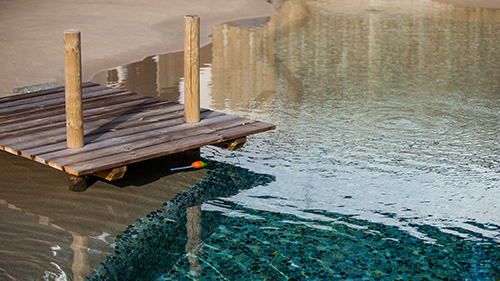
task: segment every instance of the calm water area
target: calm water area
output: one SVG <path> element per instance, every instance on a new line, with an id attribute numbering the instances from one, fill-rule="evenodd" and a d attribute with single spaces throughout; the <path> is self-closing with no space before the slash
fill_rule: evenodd
<path id="1" fill-rule="evenodd" d="M 25 243 L 25 247 L 0 247 L 0 274 L 2 280 L 176 280 L 500 280 L 500 10 L 461 7 L 425 0 L 290 0 L 273 2 L 278 13 L 268 17 L 235 21 L 213 27 L 212 42 L 201 50 L 201 101 L 202 107 L 276 124 L 276 130 L 251 136 L 242 149 L 232 152 L 209 146 L 201 150 L 202 157 L 210 163 L 207 169 L 170 175 L 149 174 L 150 180 L 168 186 L 171 192 L 160 191 L 150 200 L 139 187 L 123 187 L 123 192 L 139 199 L 143 207 L 134 207 L 133 201 L 116 206 L 118 199 L 97 199 L 96 194 L 117 196 L 114 192 L 91 187 L 81 199 L 61 198 L 66 201 L 86 200 L 97 209 L 84 212 L 53 210 L 57 221 L 36 214 L 36 210 L 25 211 L 11 199 L 0 197 L 0 238 L 13 243 Z M 91 81 L 175 101 L 183 101 L 183 53 L 169 53 L 146 58 L 142 61 L 104 71 L 95 75 Z M 90 226 L 60 229 L 72 219 L 87 221 Z M 40 270 L 30 270 L 30 253 Z M 40 167 L 39 174 L 49 171 Z M 107 211 L 97 211 L 100 205 Z"/>

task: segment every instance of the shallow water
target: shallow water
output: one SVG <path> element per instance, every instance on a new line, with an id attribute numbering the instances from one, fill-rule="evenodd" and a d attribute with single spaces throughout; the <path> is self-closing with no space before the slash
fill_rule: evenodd
<path id="1" fill-rule="evenodd" d="M 428 1 L 359 1 L 310 0 L 306 1 L 274 1 L 279 13 L 270 17 L 232 22 L 214 27 L 211 44 L 202 48 L 202 107 L 277 124 L 277 130 L 252 136 L 242 150 L 231 152 L 208 147 L 201 152 L 208 161 L 226 163 L 275 177 L 274 181 L 230 194 L 221 194 L 174 209 L 159 208 L 161 202 L 171 205 L 172 192 L 158 190 L 154 199 L 141 195 L 137 211 L 127 213 L 129 205 L 116 203 L 123 199 L 130 205 L 141 192 L 131 188 L 123 189 L 129 194 L 94 205 L 122 212 L 93 210 L 86 225 L 101 221 L 84 248 L 92 253 L 86 271 L 98 280 L 104 275 L 114 279 L 140 273 L 152 280 L 263 280 L 267 279 L 286 280 L 322 279 L 331 280 L 436 280 L 493 280 L 500 275 L 500 53 L 500 11 L 459 7 Z M 103 72 L 95 76 L 93 81 L 173 100 L 183 100 L 182 53 L 151 56 L 143 61 Z M 73 276 L 73 252 L 79 241 L 70 231 L 34 230 L 36 238 L 22 238 L 38 243 L 40 268 L 45 268 L 46 281 Z M 8 193 L 3 213 L 25 214 L 43 228 L 43 216 L 32 216 L 33 210 L 28 207 L 35 199 L 13 203 L 15 196 Z M 26 237 L 28 222 L 20 223 L 10 214 L 1 223 L 8 226 L 2 232 L 15 242 L 17 231 Z M 58 220 L 52 224 L 76 227 L 77 233 L 90 233 L 89 229 L 70 223 L 72 218 L 85 219 L 85 214 L 66 214 L 50 210 Z M 139 257 L 126 268 L 113 267 L 113 260 L 129 261 L 131 257 Z M 101 188 L 89 191 L 88 197 L 117 194 Z M 169 264 L 146 264 L 151 261 L 165 256 L 165 251 L 171 254 Z M 193 211 L 198 231 L 183 227 Z M 40 179 L 44 188 L 61 181 L 56 172 L 51 180 Z M 110 226 L 98 217 L 107 213 L 114 223 Z M 49 204 L 51 196 L 46 196 L 41 203 L 53 209 L 58 206 Z M 28 210 L 24 213 L 8 207 L 10 203 Z M 204 176 L 190 178 L 181 190 Z M 141 244 L 136 233 L 142 233 L 148 243 Z M 15 255 L 17 268 L 22 265 L 22 255 Z M 187 198 L 198 199 L 200 193 L 189 193 Z M 3 252 L 29 251 L 18 247 Z M 167 181 L 163 174 L 151 180 Z M 236 178 L 248 175 L 236 170 Z M 40 168 L 40 173 L 48 173 L 50 169 Z M 226 183 L 213 184 L 215 190 Z M 175 221 L 162 222 L 161 216 Z"/>
<path id="2" fill-rule="evenodd" d="M 205 150 L 205 155 L 221 161 L 232 161 L 257 171 L 266 171 L 277 176 L 277 184 L 251 193 L 279 198 L 270 200 L 237 199 L 246 206 L 279 206 L 281 212 L 303 215 L 302 210 L 315 209 L 357 215 L 361 218 L 400 226 L 418 236 L 418 230 L 407 226 L 403 219 L 444 228 L 459 227 L 473 230 L 496 240 L 499 232 L 471 226 L 470 222 L 500 225 L 498 202 L 500 180 L 500 125 L 500 36 L 500 11 L 474 8 L 464 8 L 428 1 L 333 1 L 288 1 L 278 4 L 279 14 L 266 18 L 238 21 L 214 27 L 212 44 L 205 47 L 202 56 L 202 106 L 274 123 L 279 127 L 276 131 L 255 136 L 243 150 L 233 153 L 215 150 Z M 134 90 L 146 90 L 149 94 L 182 101 L 182 74 L 168 70 L 182 63 L 182 53 L 149 57 L 145 61 L 97 75 L 96 81 L 107 75 L 110 86 L 122 84 Z M 137 84 L 138 77 L 147 77 L 149 83 Z M 161 80 L 171 74 L 179 79 Z"/>
<path id="3" fill-rule="evenodd" d="M 219 212 L 227 216 L 226 222 L 215 222 L 219 229 L 204 241 L 200 255 L 203 279 L 241 280 L 326 278 L 343 279 L 418 279 L 492 280 L 500 275 L 500 85 L 500 10 L 464 8 L 428 1 L 324 1 L 288 1 L 276 3 L 279 13 L 270 17 L 232 22 L 214 27 L 212 44 L 203 48 L 202 87 L 202 106 L 277 124 L 277 130 L 253 136 L 241 151 L 233 152 L 205 148 L 204 156 L 210 159 L 242 166 L 258 172 L 276 175 L 276 182 L 243 191 L 234 196 L 202 204 L 203 213 Z M 149 94 L 182 101 L 183 78 L 166 82 L 161 79 L 172 73 L 163 70 L 179 62 L 179 53 L 152 57 L 133 65 L 107 72 L 109 85 L 123 84 L 135 91 L 137 78 L 153 68 L 156 78 Z M 191 280 L 187 256 L 175 266 L 171 273 L 164 275 L 160 280 Z"/>

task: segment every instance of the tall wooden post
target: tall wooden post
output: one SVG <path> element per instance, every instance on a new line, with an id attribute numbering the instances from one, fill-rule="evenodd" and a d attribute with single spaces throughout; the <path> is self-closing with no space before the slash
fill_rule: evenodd
<path id="1" fill-rule="evenodd" d="M 200 17 L 193 15 L 186 15 L 184 18 L 184 101 L 185 121 L 188 123 L 196 123 L 200 121 L 200 87 L 199 78 L 200 74 L 199 35 Z"/>
<path id="2" fill-rule="evenodd" d="M 64 47 L 65 85 L 66 113 L 67 148 L 80 148 L 84 146 L 83 137 L 83 122 L 82 99 L 81 63 L 80 31 L 70 29 L 64 31 L 64 35 L 63 39 Z"/>

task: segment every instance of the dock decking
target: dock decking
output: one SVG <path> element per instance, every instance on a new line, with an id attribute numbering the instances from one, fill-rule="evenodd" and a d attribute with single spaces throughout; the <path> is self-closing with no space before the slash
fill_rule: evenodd
<path id="1" fill-rule="evenodd" d="M 184 118 L 184 106 L 178 103 L 145 96 L 135 93 L 103 86 L 89 82 L 82 85 L 84 134 L 84 147 L 68 149 L 66 139 L 65 92 L 64 87 L 8 97 L 0 98 L 0 149 L 50 166 L 75 176 L 82 176 L 158 157 L 240 138 L 253 134 L 274 129 L 274 125 L 204 109 L 200 110 L 200 123 L 185 123 Z"/>

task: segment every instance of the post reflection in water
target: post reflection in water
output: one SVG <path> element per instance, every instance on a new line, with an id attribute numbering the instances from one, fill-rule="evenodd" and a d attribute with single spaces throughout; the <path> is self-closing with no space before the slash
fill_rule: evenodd
<path id="1" fill-rule="evenodd" d="M 193 276 L 201 276 L 201 267 L 199 263 L 199 258 L 201 251 L 201 245 L 202 241 L 201 236 L 201 205 L 186 208 L 186 223 L 187 233 L 186 254 L 188 258 L 190 266 L 190 274 Z"/>
<path id="2" fill-rule="evenodd" d="M 219 198 L 231 197 L 243 190 L 266 185 L 275 179 L 272 175 L 254 173 L 246 169 L 231 165 L 220 163 L 212 162 L 205 168 L 206 173 L 200 181 L 178 194 L 160 208 L 137 220 L 127 227 L 123 233 L 117 236 L 111 245 L 112 249 L 109 256 L 94 271 L 87 280 L 155 280 L 168 271 L 185 256 L 188 261 L 189 272 L 191 276 L 202 276 L 202 269 L 200 265 L 201 248 L 202 240 L 211 235 L 218 227 L 224 216 L 217 212 L 203 212 L 200 206 L 204 203 Z"/>
<path id="3" fill-rule="evenodd" d="M 74 254 L 72 267 L 71 267 L 75 281 L 79 281 L 84 280 L 88 274 L 90 268 L 89 263 L 89 254 L 88 256 L 89 244 L 90 242 L 88 237 L 79 235 L 72 232 L 73 242 L 70 247 L 73 251 Z"/>
<path id="4" fill-rule="evenodd" d="M 2 220 L 3 233 L 15 233 L 16 236 L 23 237 L 22 228 L 18 225 L 24 225 L 32 229 L 42 229 L 45 235 L 70 236 L 72 240 L 69 247 L 73 252 L 73 259 L 69 265 L 71 266 L 71 272 L 75 281 L 83 281 L 91 270 L 90 266 L 88 253 L 90 241 L 89 237 L 64 228 L 51 222 L 51 218 L 22 209 L 4 200 L 0 199 L 0 214 L 4 217 L 12 217 L 18 220 L 17 224 L 10 222 L 11 219 L 6 221 Z M 34 239 L 28 243 L 31 253 L 37 248 L 43 246 L 44 242 L 40 238 Z M 25 270 L 32 274 L 37 270 L 41 271 L 42 265 L 35 262 L 30 268 Z M 52 264 L 59 269 L 66 264 L 61 263 L 54 254 Z M 52 273 L 45 271 L 45 277 L 49 277 Z M 4 251 L 4 255 L 13 255 L 8 251 Z M 14 249 L 20 249 L 15 245 L 11 245 Z M 53 249 L 55 254 L 56 249 Z"/>

